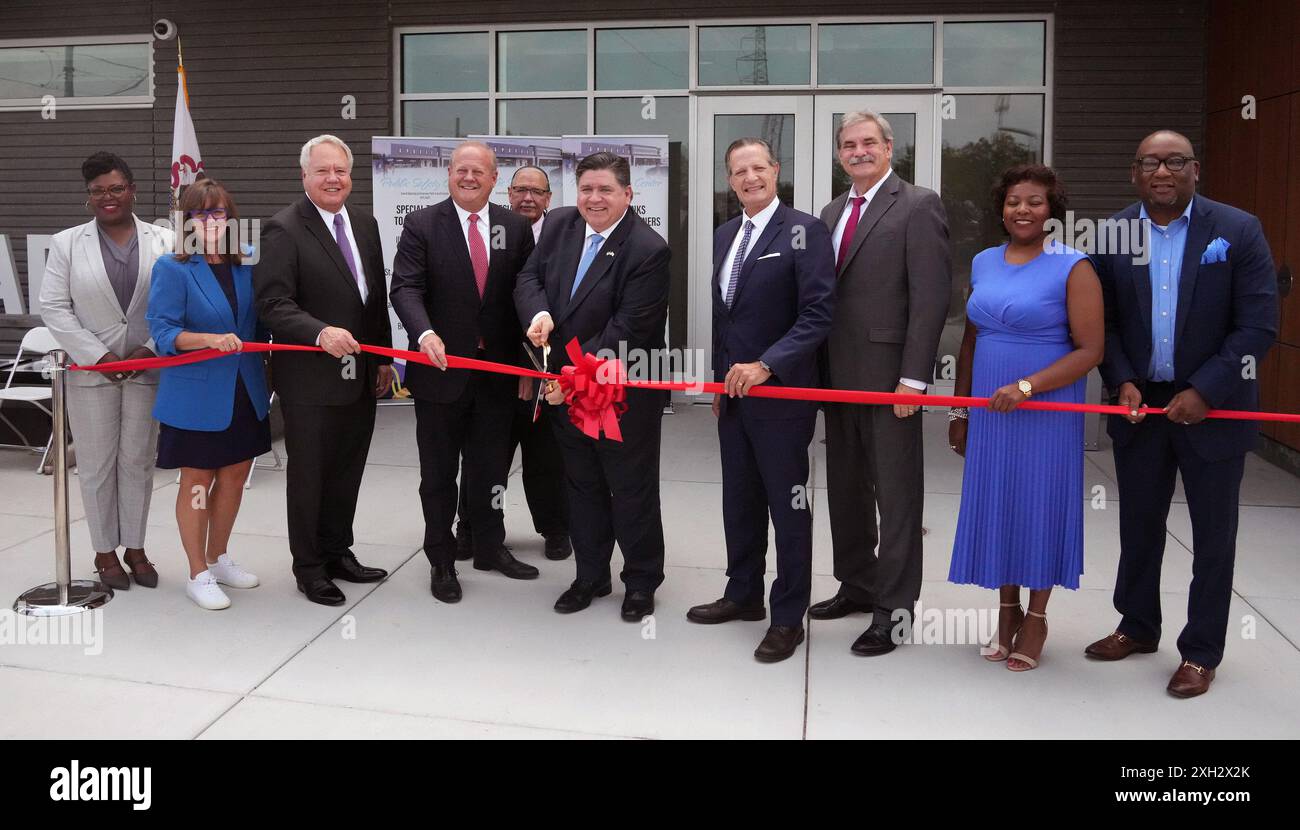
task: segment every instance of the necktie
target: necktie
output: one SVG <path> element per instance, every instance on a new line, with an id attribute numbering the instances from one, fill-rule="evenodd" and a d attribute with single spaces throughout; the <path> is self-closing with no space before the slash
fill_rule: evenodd
<path id="1" fill-rule="evenodd" d="M 735 293 L 739 277 L 754 226 L 753 222 L 746 218 L 742 237 L 734 258 L 731 269 L 725 297 L 726 304 L 729 308 L 733 305 Z"/>
<path id="2" fill-rule="evenodd" d="M 483 238 L 478 229 L 479 216 L 471 213 L 469 217 L 470 222 L 468 233 L 470 256 L 478 292 L 481 300 L 484 294 L 488 272 L 488 252 Z"/>
<path id="3" fill-rule="evenodd" d="M 367 298 L 367 291 L 366 286 L 359 273 L 345 229 L 345 219 L 340 213 L 335 215 L 333 220 L 336 241 L 357 285 L 363 304 Z"/>
<path id="4" fill-rule="evenodd" d="M 571 299 L 576 292 L 581 282 L 595 258 L 596 254 L 603 243 L 604 239 L 600 234 L 593 234 L 590 239 L 590 242 L 580 261 L 575 276 L 572 290 L 571 291 Z"/>
<path id="5" fill-rule="evenodd" d="M 852 197 L 853 207 L 842 236 L 836 264 L 837 271 L 841 269 L 844 263 L 855 233 L 860 217 L 862 205 L 866 201 L 864 196 Z"/>

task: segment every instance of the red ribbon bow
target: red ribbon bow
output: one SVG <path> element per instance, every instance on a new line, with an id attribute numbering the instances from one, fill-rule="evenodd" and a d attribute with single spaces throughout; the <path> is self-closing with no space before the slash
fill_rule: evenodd
<path id="1" fill-rule="evenodd" d="M 626 370 L 618 359 L 602 360 L 592 355 L 583 353 L 577 339 L 573 338 L 565 347 L 572 364 L 563 367 L 559 382 L 569 408 L 568 415 L 574 426 L 593 439 L 599 439 L 602 433 L 612 441 L 622 441 L 618 418 L 626 409 Z"/>

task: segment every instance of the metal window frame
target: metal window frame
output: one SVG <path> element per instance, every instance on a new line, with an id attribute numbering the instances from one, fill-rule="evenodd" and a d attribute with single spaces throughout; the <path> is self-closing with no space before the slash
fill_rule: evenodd
<path id="1" fill-rule="evenodd" d="M 144 95 L 120 96 L 78 96 L 67 98 L 53 95 L 57 109 L 76 110 L 151 108 L 155 102 L 155 69 L 154 36 L 150 33 L 134 35 L 80 36 L 49 38 L 0 39 L 0 49 L 80 46 L 85 45 L 147 44 L 149 49 L 147 68 L 148 93 Z M 41 111 L 47 106 L 46 97 L 41 98 L 14 99 L 0 98 L 0 112 L 13 111 Z"/>

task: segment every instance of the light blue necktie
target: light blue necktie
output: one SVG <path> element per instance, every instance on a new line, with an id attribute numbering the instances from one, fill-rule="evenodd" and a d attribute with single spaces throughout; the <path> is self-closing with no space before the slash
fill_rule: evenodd
<path id="1" fill-rule="evenodd" d="M 573 297 L 595 258 L 596 254 L 603 243 L 604 239 L 600 234 L 593 234 L 589 245 L 579 263 L 571 292 L 571 298 Z"/>

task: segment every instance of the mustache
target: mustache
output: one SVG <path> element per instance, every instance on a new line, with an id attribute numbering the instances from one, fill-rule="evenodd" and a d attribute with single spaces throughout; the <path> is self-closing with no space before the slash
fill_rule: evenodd
<path id="1" fill-rule="evenodd" d="M 876 157 L 872 154 L 864 154 L 860 155 L 854 155 L 849 158 L 849 164 L 856 164 L 868 161 L 875 161 Z"/>

